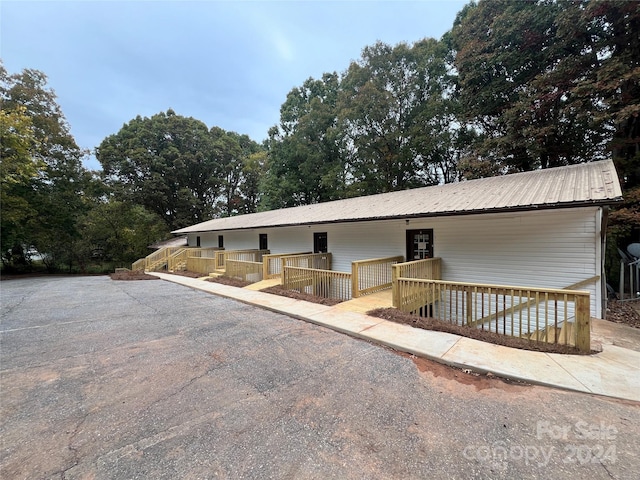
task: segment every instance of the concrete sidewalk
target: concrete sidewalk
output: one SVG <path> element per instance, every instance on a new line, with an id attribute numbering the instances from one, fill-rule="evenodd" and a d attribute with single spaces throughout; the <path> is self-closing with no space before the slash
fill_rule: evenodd
<path id="1" fill-rule="evenodd" d="M 331 307 L 252 290 L 225 285 L 182 276 L 152 272 L 159 278 L 213 294 L 236 300 L 287 315 L 386 346 L 445 364 L 484 373 L 490 372 L 501 377 L 542 385 L 636 401 L 640 401 L 640 352 L 603 342 L 601 353 L 587 356 L 545 353 L 509 348 L 447 333 L 419 329 L 343 309 L 338 306 Z"/>

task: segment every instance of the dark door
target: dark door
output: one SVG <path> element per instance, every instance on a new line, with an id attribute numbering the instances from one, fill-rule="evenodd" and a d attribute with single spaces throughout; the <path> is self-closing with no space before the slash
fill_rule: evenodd
<path id="1" fill-rule="evenodd" d="M 198 236 L 196 238 L 196 247 L 201 247 L 201 238 L 202 237 Z"/>
<path id="2" fill-rule="evenodd" d="M 433 257 L 433 229 L 423 229 L 419 230 L 407 230 L 406 233 L 407 255 L 407 261 L 419 260 Z"/>
<path id="3" fill-rule="evenodd" d="M 224 248 L 224 242 L 223 235 L 218 235 L 218 247 L 220 248 Z"/>
<path id="4" fill-rule="evenodd" d="M 327 233 L 325 232 L 314 232 L 314 253 L 326 253 L 328 250 L 328 246 Z"/>
<path id="5" fill-rule="evenodd" d="M 262 250 L 267 250 L 268 248 L 267 234 L 259 234 L 259 249 Z"/>

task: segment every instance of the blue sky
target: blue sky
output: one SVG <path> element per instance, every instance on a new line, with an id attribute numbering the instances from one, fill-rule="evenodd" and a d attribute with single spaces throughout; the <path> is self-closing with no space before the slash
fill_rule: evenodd
<path id="1" fill-rule="evenodd" d="M 206 124 L 248 135 L 257 142 L 264 140 L 270 127 L 278 123 L 280 107 L 291 89 L 300 85 L 309 77 L 319 78 L 325 72 L 344 72 L 352 60 L 358 59 L 363 48 L 379 40 L 392 45 L 402 42 L 412 43 L 425 37 L 439 38 L 451 27 L 457 13 L 468 2 L 455 0 L 385 1 L 149 1 L 2 1 L 0 5 L 0 55 L 8 72 L 15 73 L 27 68 L 41 70 L 46 74 L 78 144 L 83 148 L 92 149 L 138 115 L 149 116 L 173 108 L 177 114 L 194 117 Z M 99 169 L 99 164 L 92 156 L 85 163 L 88 168 Z"/>

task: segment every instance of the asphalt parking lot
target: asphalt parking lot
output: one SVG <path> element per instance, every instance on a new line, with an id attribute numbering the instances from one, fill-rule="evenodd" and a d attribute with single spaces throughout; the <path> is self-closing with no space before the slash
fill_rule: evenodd
<path id="1" fill-rule="evenodd" d="M 548 478 L 631 479 L 640 475 L 640 404 L 471 376 L 461 372 L 423 362 L 315 325 L 163 281 L 115 282 L 106 277 L 41 277 L 0 282 L 1 317 L 0 330 L 0 478 L 36 478 L 159 478 L 339 479 L 402 478 Z"/>

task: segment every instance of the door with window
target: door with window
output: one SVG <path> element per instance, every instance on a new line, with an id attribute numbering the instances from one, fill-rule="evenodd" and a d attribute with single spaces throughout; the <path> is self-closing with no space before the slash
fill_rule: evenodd
<path id="1" fill-rule="evenodd" d="M 418 230 L 407 230 L 406 233 L 407 261 L 411 261 L 429 258 L 433 258 L 433 229 L 422 229 Z"/>
<path id="2" fill-rule="evenodd" d="M 314 232 L 314 253 L 327 253 L 328 249 L 328 240 L 326 232 Z"/>

